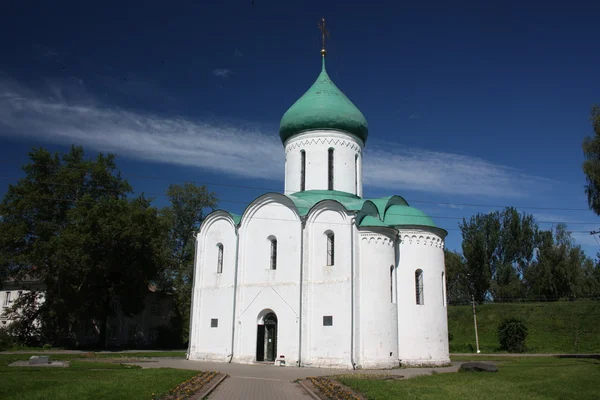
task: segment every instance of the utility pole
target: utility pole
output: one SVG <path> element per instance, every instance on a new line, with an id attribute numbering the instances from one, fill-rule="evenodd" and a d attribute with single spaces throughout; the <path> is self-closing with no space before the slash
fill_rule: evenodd
<path id="1" fill-rule="evenodd" d="M 472 295 L 472 307 L 474 319 L 475 336 L 476 340 L 477 353 L 479 354 L 480 353 L 478 337 L 477 325 L 476 314 L 476 310 L 474 298 L 474 295 Z"/>

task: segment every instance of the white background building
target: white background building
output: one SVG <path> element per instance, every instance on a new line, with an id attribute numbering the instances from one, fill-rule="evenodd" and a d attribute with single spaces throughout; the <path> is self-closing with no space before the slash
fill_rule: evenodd
<path id="1" fill-rule="evenodd" d="M 316 82 L 283 116 L 279 132 L 285 148 L 285 194 L 266 193 L 249 204 L 241 216 L 218 210 L 207 216 L 197 235 L 190 337 L 188 359 L 242 362 L 283 362 L 289 366 L 314 366 L 348 368 L 376 368 L 423 364 L 436 365 L 449 363 L 446 299 L 445 292 L 444 239 L 447 232 L 437 227 L 427 215 L 412 207 L 400 196 L 363 200 L 362 153 L 368 134 L 368 125 L 363 115 L 327 76 L 323 51 L 323 69 Z"/>

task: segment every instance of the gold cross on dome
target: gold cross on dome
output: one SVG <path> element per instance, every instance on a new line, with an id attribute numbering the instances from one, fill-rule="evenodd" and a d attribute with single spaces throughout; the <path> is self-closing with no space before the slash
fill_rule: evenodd
<path id="1" fill-rule="evenodd" d="M 321 32 L 322 38 L 322 48 L 321 52 L 322 56 L 326 56 L 326 38 L 330 38 L 330 34 L 329 32 L 326 28 L 325 18 L 322 18 L 320 22 L 319 21 L 318 26 Z"/>

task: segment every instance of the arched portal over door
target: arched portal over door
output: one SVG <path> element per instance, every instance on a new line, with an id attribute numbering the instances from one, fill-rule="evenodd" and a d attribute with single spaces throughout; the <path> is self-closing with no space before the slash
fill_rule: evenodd
<path id="1" fill-rule="evenodd" d="M 277 326 L 278 322 L 277 317 L 274 312 L 269 312 L 261 318 L 259 317 L 257 328 L 257 336 L 256 359 L 257 362 L 267 361 L 274 362 L 276 358 L 277 350 Z"/>

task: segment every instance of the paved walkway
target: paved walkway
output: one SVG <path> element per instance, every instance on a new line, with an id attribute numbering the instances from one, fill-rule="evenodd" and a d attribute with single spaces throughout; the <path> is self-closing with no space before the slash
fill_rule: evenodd
<path id="1" fill-rule="evenodd" d="M 196 361 L 191 361 L 179 359 L 152 358 L 149 362 L 135 363 L 143 368 L 169 368 L 213 371 L 217 371 L 230 375 L 215 390 L 209 397 L 210 400 L 229 399 L 259 400 L 272 399 L 308 400 L 313 398 L 298 384 L 293 382 L 297 379 L 302 379 L 312 376 L 323 376 L 345 374 L 381 374 L 402 376 L 406 378 L 422 375 L 428 375 L 435 371 L 439 373 L 457 372 L 461 363 L 455 363 L 451 366 L 438 368 L 414 368 L 383 370 L 348 370 L 340 369 L 283 367 L 265 364 L 243 364 Z"/>
<path id="2" fill-rule="evenodd" d="M 312 398 L 299 384 L 286 380 L 264 378 L 236 377 L 227 377 L 215 390 L 209 397 L 210 400 L 229 400 L 233 399 L 258 400 L 274 399 L 289 400 L 311 400 Z"/>

